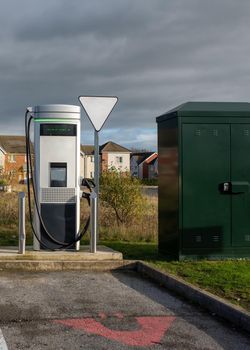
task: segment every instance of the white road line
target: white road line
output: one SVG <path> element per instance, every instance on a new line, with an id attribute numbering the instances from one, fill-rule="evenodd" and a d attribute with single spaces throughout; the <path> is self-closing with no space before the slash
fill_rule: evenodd
<path id="1" fill-rule="evenodd" d="M 8 348 L 3 335 L 1 329 L 0 330 L 0 350 L 8 350 Z"/>

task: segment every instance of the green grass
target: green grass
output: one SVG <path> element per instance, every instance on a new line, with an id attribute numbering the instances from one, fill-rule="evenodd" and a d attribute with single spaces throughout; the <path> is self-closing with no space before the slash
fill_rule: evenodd
<path id="1" fill-rule="evenodd" d="M 150 263 L 155 267 L 180 277 L 193 284 L 228 300 L 233 303 L 238 305 L 250 311 L 250 260 L 237 260 L 215 261 L 166 261 L 163 256 L 158 254 L 157 249 L 157 245 L 153 243 L 135 243 L 104 241 L 102 243 L 114 249 L 122 252 L 125 259 L 136 259 L 143 260 Z"/>

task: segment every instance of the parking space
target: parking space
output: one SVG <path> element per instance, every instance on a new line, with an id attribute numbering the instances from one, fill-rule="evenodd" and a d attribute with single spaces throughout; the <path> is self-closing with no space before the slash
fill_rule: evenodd
<path id="1" fill-rule="evenodd" d="M 8 346 L 9 350 L 18 349 L 98 349 L 188 349 L 228 349 L 246 350 L 250 347 L 250 340 L 246 334 L 240 332 L 229 325 L 178 298 L 133 272 L 93 273 L 75 272 L 25 273 L 0 273 L 0 326 Z"/>

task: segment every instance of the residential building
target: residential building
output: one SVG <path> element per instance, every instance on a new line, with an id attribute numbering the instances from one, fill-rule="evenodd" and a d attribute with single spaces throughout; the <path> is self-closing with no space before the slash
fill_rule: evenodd
<path id="1" fill-rule="evenodd" d="M 81 145 L 80 172 L 81 176 L 84 178 L 94 178 L 94 146 L 90 145 Z"/>
<path id="2" fill-rule="evenodd" d="M 109 141 L 99 147 L 100 163 L 100 172 L 109 169 L 114 168 L 122 172 L 130 171 L 130 150 L 124 147 L 113 142 Z M 81 158 L 80 173 L 82 177 L 87 178 L 94 178 L 94 146 L 90 145 L 81 145 Z"/>
<path id="3" fill-rule="evenodd" d="M 158 154 L 155 152 L 135 152 L 131 154 L 130 164 L 131 168 L 131 175 L 135 177 L 137 177 L 141 179 L 149 179 L 156 178 L 158 175 Z"/>
<path id="4" fill-rule="evenodd" d="M 26 178 L 26 141 L 24 136 L 2 135 L 4 136 L 0 136 L 0 169 L 3 169 L 7 173 L 13 176 L 14 180 L 20 183 L 25 182 Z M 100 146 L 99 150 L 100 158 L 100 171 L 108 169 L 114 168 L 121 172 L 130 171 L 130 151 L 126 148 L 110 141 Z M 84 178 L 94 178 L 94 146 L 90 145 L 81 145 L 80 156 L 80 175 Z M 32 151 L 33 153 L 33 146 Z"/>
<path id="5" fill-rule="evenodd" d="M 158 177 L 158 154 L 157 156 L 153 158 L 153 159 L 148 162 L 148 179 L 153 179 Z"/>
<path id="6" fill-rule="evenodd" d="M 130 157 L 131 151 L 124 147 L 113 142 L 110 141 L 100 146 L 101 164 L 101 170 L 103 171 L 109 169 L 114 168 L 121 172 L 130 172 Z"/>
<path id="7" fill-rule="evenodd" d="M 4 168 L 4 164 L 5 156 L 6 153 L 2 147 L 0 145 L 0 170 L 1 172 Z"/>
<path id="8" fill-rule="evenodd" d="M 7 135 L 0 135 L 0 167 L 3 171 L 12 176 L 14 182 L 23 183 L 26 179 L 26 173 L 27 169 L 26 164 L 26 141 L 25 136 Z"/>

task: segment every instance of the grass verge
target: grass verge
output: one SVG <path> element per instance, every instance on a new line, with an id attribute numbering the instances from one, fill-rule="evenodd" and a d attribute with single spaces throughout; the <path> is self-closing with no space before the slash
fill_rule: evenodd
<path id="1" fill-rule="evenodd" d="M 110 247 L 123 253 L 125 259 L 134 259 L 142 260 L 163 271 L 168 272 L 181 278 L 197 286 L 225 299 L 250 311 L 250 260 L 203 261 L 165 261 L 164 257 L 158 254 L 157 249 L 157 245 L 154 243 L 132 243 L 117 241 L 102 241 L 102 243 Z"/>

